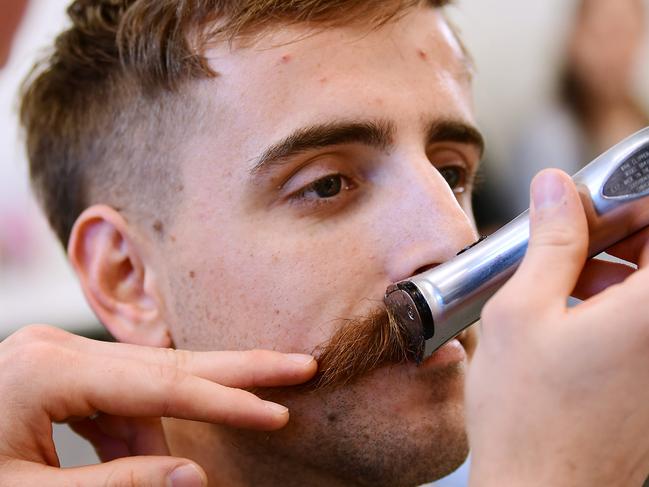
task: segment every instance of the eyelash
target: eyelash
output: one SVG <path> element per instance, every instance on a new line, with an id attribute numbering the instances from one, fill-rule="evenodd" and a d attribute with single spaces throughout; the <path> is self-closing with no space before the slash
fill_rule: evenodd
<path id="1" fill-rule="evenodd" d="M 355 183 L 341 173 L 332 173 L 317 179 L 288 197 L 289 201 L 293 204 L 300 205 L 306 205 L 314 207 L 318 207 L 328 206 L 339 202 L 340 198 L 344 197 L 344 192 L 350 191 L 356 188 Z M 452 169 L 460 171 L 459 180 L 455 188 L 451 184 L 445 176 L 445 178 L 454 193 L 459 197 L 460 195 L 471 191 L 473 183 L 473 176 L 464 165 L 448 165 L 436 168 L 444 178 L 443 171 Z M 337 193 L 329 197 L 315 196 L 309 199 L 308 194 L 316 191 L 316 185 L 331 178 L 341 178 L 341 187 Z"/>
<path id="2" fill-rule="evenodd" d="M 334 204 L 342 197 L 344 196 L 344 192 L 350 191 L 356 188 L 355 183 L 346 176 L 339 173 L 331 173 L 316 180 L 289 196 L 289 201 L 294 204 L 303 205 L 309 205 L 317 207 Z M 316 192 L 316 185 L 325 181 L 330 178 L 341 178 L 341 185 L 340 189 L 336 194 L 329 197 L 325 197 L 315 196 L 310 199 L 307 195 L 312 192 Z"/>
<path id="3" fill-rule="evenodd" d="M 472 174 L 462 165 L 445 165 L 447 166 L 438 167 L 437 169 L 441 175 L 442 175 L 453 192 L 459 195 L 471 190 L 472 186 Z M 457 170 L 459 173 L 458 178 L 458 182 L 453 186 L 449 180 L 445 177 L 444 172 L 450 170 Z"/>

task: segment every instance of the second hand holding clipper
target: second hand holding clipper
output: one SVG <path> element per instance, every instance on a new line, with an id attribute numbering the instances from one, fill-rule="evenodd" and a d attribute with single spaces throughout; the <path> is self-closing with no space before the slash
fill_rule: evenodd
<path id="1" fill-rule="evenodd" d="M 529 236 L 529 215 L 526 211 L 486 239 L 476 244 L 453 259 L 430 270 L 389 287 L 384 300 L 391 319 L 407 330 L 416 344 L 418 360 L 432 353 L 479 319 L 484 304 L 514 273 L 526 252 Z M 589 256 L 594 256 L 649 224 L 649 128 L 645 128 L 604 153 L 573 176 L 587 216 L 590 237 Z"/>

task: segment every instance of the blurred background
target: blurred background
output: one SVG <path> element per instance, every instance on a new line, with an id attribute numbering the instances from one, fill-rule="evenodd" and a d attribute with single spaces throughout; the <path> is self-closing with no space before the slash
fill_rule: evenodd
<path id="1" fill-rule="evenodd" d="M 546 0 L 542 2 L 522 2 L 518 0 L 460 0 L 449 11 L 476 63 L 475 92 L 477 118 L 489 144 L 474 207 L 482 233 L 489 233 L 527 207 L 529 181 L 542 167 L 560 167 L 572 174 L 601 151 L 649 123 L 649 48 L 647 0 Z M 101 328 L 88 308 L 59 247 L 29 192 L 26 163 L 17 122 L 17 92 L 20 83 L 38 56 L 66 24 L 65 11 L 68 0 L 30 0 L 5 66 L 0 69 L 0 340 L 27 323 L 50 323 L 87 336 L 102 336 Z M 91 461 L 95 457 L 58 428 L 57 435 L 64 466 Z M 23 2 L 17 0 L 15 9 L 5 0 L 0 25 L 0 42 L 10 30 L 2 25 L 21 14 Z M 466 485 L 462 472 L 444 485 Z"/>

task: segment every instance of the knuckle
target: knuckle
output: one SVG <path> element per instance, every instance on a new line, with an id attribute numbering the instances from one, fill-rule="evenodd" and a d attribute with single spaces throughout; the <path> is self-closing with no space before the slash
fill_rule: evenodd
<path id="1" fill-rule="evenodd" d="M 56 345 L 42 341 L 37 341 L 35 342 L 28 343 L 16 348 L 15 355 L 19 362 L 39 366 L 43 364 L 43 362 L 49 361 L 56 353 L 58 348 Z"/>
<path id="2" fill-rule="evenodd" d="M 581 235 L 564 226 L 553 225 L 549 225 L 541 231 L 537 231 L 532 237 L 531 242 L 531 246 L 538 248 L 559 248 L 569 250 L 578 251 L 585 242 Z"/>
<path id="3" fill-rule="evenodd" d="M 172 402 L 171 398 L 178 397 L 182 397 L 183 391 L 181 391 L 182 386 L 189 375 L 175 367 L 153 363 L 150 367 L 150 371 L 153 381 L 153 386 L 157 392 L 157 394 L 162 400 L 162 417 L 166 417 L 172 414 L 171 408 Z"/>
<path id="4" fill-rule="evenodd" d="M 272 353 L 265 350 L 255 349 L 247 352 L 244 358 L 252 364 L 256 364 L 266 362 L 271 358 Z"/>
<path id="5" fill-rule="evenodd" d="M 22 328 L 9 337 L 4 343 L 10 346 L 18 346 L 35 342 L 58 342 L 67 337 L 68 333 L 58 328 L 47 325 L 29 325 Z"/>
<path id="6" fill-rule="evenodd" d="M 141 482 L 140 482 L 134 470 L 130 470 L 128 476 L 128 481 L 127 479 L 126 485 L 130 487 L 137 487 L 141 486 L 143 487 L 145 485 Z"/>
<path id="7" fill-rule="evenodd" d="M 170 387 L 174 387 L 177 385 L 183 374 L 177 367 L 171 366 L 164 364 L 151 364 L 151 370 L 152 374 L 156 380 L 161 386 L 166 388 Z"/>
<path id="8" fill-rule="evenodd" d="M 192 368 L 193 353 L 188 351 L 170 349 L 166 349 L 166 353 L 168 354 L 168 363 L 172 364 L 172 366 L 180 371 L 190 371 Z"/>
<path id="9" fill-rule="evenodd" d="M 16 346 L 4 351 L 0 359 L 0 366 L 4 378 L 12 377 L 17 378 L 25 376 L 33 377 L 34 371 L 40 370 L 46 371 L 51 369 L 51 364 L 60 359 L 58 347 L 54 344 L 43 341 L 32 341 Z"/>
<path id="10" fill-rule="evenodd" d="M 135 474 L 135 472 L 131 469 L 125 471 L 117 468 L 113 468 L 107 476 L 104 482 L 104 487 L 139 487 L 145 485 L 140 482 Z"/>
<path id="11" fill-rule="evenodd" d="M 249 360 L 250 367 L 248 367 L 248 373 L 249 379 L 252 384 L 260 384 L 268 374 L 273 374 L 272 370 L 276 369 L 276 365 L 273 365 L 271 359 L 275 356 L 274 353 L 266 350 L 255 349 L 250 351 Z"/>

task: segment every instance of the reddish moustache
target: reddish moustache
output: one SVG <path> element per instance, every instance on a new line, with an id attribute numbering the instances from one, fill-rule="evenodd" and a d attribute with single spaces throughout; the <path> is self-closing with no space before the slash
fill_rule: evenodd
<path id="1" fill-rule="evenodd" d="M 421 343 L 412 337 L 406 328 L 390 320 L 384 307 L 359 320 L 346 320 L 328 341 L 314 350 L 319 366 L 317 375 L 305 387 L 316 390 L 344 385 L 384 365 L 401 363 L 411 360 L 419 360 L 423 349 Z"/>

